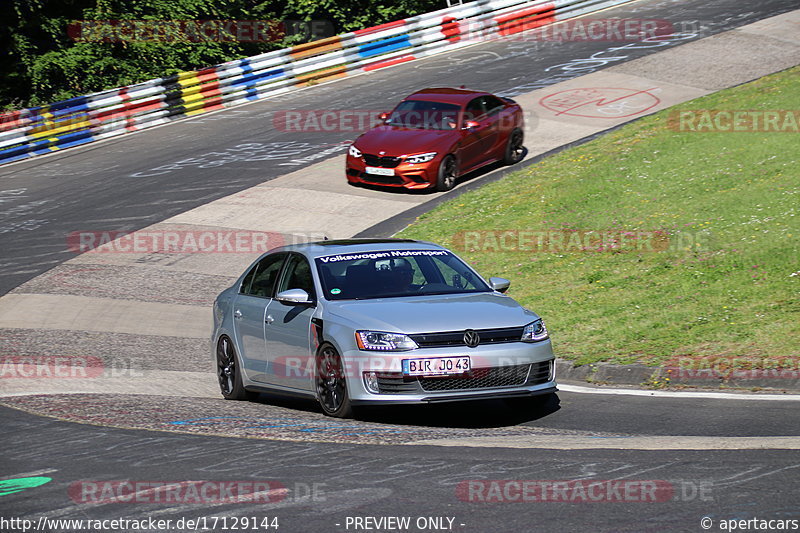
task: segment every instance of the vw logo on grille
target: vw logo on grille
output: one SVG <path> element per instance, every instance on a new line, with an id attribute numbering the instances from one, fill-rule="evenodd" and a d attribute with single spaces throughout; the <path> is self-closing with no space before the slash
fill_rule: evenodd
<path id="1" fill-rule="evenodd" d="M 480 337 L 478 333 L 473 330 L 469 329 L 465 331 L 463 339 L 465 344 L 469 347 L 473 348 L 478 346 L 480 342 Z"/>

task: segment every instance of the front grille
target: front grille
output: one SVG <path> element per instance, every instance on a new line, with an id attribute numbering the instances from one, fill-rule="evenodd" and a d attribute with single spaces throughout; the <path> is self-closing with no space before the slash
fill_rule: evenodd
<path id="1" fill-rule="evenodd" d="M 401 162 L 401 158 L 397 157 L 383 156 L 383 157 L 371 154 L 363 154 L 364 162 L 369 166 L 389 168 L 394 168 L 398 166 Z"/>
<path id="2" fill-rule="evenodd" d="M 409 335 L 418 346 L 426 348 L 439 347 L 465 346 L 464 339 L 464 331 L 458 331 L 431 333 Z M 525 326 L 520 327 L 492 329 L 488 329 L 474 330 L 480 335 L 480 345 L 516 342 L 520 341 Z"/>
<path id="3" fill-rule="evenodd" d="M 452 391 L 509 387 L 532 384 L 528 378 L 532 366 L 536 367 L 539 363 L 487 368 L 476 368 L 464 375 L 444 377 L 404 377 L 400 374 L 378 374 L 378 386 L 381 394 L 418 394 L 422 392 Z M 549 373 L 548 369 L 545 373 L 545 379 Z M 549 369 L 547 361 L 544 368 Z"/>
<path id="4" fill-rule="evenodd" d="M 422 389 L 427 392 L 508 387 L 519 386 L 525 384 L 531 364 L 518 365 L 489 368 L 478 368 L 463 376 L 442 378 L 434 377 L 418 378 Z"/>
<path id="5" fill-rule="evenodd" d="M 383 184 L 402 184 L 403 180 L 401 176 L 386 176 L 371 174 L 364 173 L 361 177 L 362 180 L 370 183 Z"/>

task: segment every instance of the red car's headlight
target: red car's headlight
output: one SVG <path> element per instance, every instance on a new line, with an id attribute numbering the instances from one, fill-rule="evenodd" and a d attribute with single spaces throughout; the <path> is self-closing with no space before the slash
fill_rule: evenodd
<path id="1" fill-rule="evenodd" d="M 430 161 L 435 158 L 438 152 L 429 152 L 431 153 L 418 154 L 405 157 L 405 162 L 411 164 L 425 163 Z"/>

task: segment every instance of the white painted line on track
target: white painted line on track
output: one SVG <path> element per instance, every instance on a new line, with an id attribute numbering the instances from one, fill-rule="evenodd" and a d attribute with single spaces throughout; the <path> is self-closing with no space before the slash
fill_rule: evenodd
<path id="1" fill-rule="evenodd" d="M 49 468 L 51 469 L 45 469 L 28 472 L 14 474 L 4 475 L 0 479 L 5 480 L 15 479 L 19 478 L 28 477 L 39 477 L 48 474 L 53 473 L 58 471 L 58 469 Z"/>
<path id="2" fill-rule="evenodd" d="M 560 391 L 584 394 L 619 395 L 639 396 L 663 398 L 688 398 L 719 399 L 770 401 L 800 401 L 800 394 L 760 394 L 690 391 L 674 391 L 609 388 L 597 388 L 563 384 L 558 383 L 558 387 Z"/>

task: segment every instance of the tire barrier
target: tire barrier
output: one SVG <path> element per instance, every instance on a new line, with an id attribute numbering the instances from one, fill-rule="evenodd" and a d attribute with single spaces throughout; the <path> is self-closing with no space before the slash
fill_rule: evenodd
<path id="1" fill-rule="evenodd" d="M 632 1 L 628 0 L 556 0 L 550 1 L 480 0 L 409 18 L 194 71 L 185 72 L 41 106 L 0 114 L 0 164 L 7 163 L 145 129 L 172 121 L 284 93 L 298 88 L 372 71 L 470 45 L 482 40 L 498 39 Z"/>

